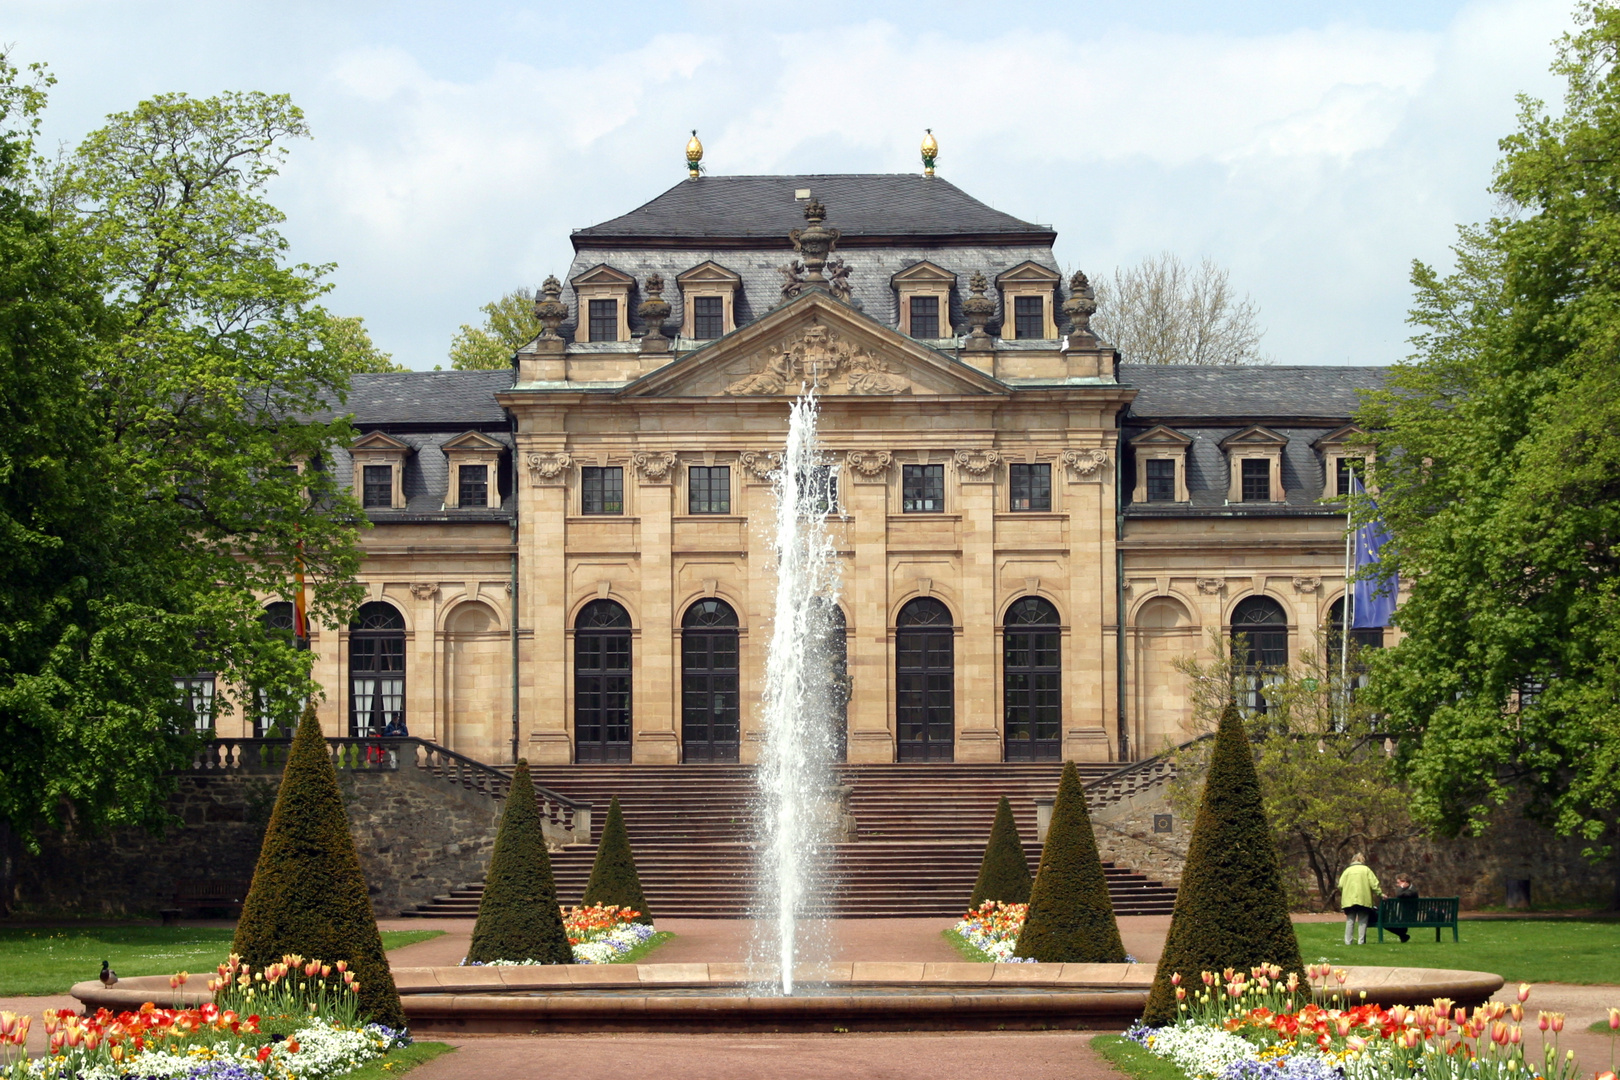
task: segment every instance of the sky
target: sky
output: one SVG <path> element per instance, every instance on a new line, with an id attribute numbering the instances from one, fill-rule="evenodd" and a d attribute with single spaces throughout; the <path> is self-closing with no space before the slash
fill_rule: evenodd
<path id="1" fill-rule="evenodd" d="M 270 189 L 296 261 L 336 264 L 330 309 L 363 317 L 377 344 L 412 369 L 442 365 L 459 325 L 480 322 L 479 305 L 569 266 L 569 232 L 627 212 L 682 180 L 688 130 L 699 129 L 709 174 L 919 172 L 918 143 L 929 126 L 940 142 L 939 174 L 995 208 L 1056 228 L 1059 265 L 1098 277 L 1159 252 L 1216 260 L 1260 307 L 1264 353 L 1283 364 L 1388 364 L 1407 356 L 1411 261 L 1447 265 L 1456 227 L 1501 211 L 1488 189 L 1500 138 L 1515 128 L 1519 93 L 1557 103 L 1562 87 L 1548 72 L 1558 37 L 1572 27 L 1573 0 L 1266 2 L 827 2 L 813 5 L 742 2 L 545 4 L 491 2 L 0 0 L 0 41 L 16 64 L 45 60 L 57 77 L 43 142 L 73 146 L 105 117 L 156 93 L 288 92 L 313 127 Z"/>

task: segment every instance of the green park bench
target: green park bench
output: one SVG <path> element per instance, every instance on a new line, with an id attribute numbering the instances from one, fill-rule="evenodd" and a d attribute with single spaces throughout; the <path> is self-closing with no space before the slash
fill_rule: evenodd
<path id="1" fill-rule="evenodd" d="M 1442 929 L 1448 927 L 1452 930 L 1454 943 L 1458 940 L 1459 897 L 1398 897 L 1381 899 L 1377 915 L 1378 940 L 1382 944 L 1385 928 L 1420 929 L 1435 928 L 1436 942 L 1440 942 Z"/>

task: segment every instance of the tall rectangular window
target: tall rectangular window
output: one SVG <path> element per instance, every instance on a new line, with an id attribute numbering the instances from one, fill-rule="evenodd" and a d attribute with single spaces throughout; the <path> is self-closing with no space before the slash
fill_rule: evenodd
<path id="1" fill-rule="evenodd" d="M 707 296 L 700 296 L 693 299 L 693 334 L 696 339 L 711 340 L 724 336 L 724 302 L 721 297 Z"/>
<path id="2" fill-rule="evenodd" d="M 1043 297 L 1032 297 L 1020 296 L 1014 298 L 1015 335 L 1019 339 L 1043 339 L 1046 333 L 1044 313 L 1045 302 Z"/>
<path id="3" fill-rule="evenodd" d="M 944 512 L 944 465 L 917 465 L 907 464 L 902 467 L 902 485 L 903 511 L 907 513 L 926 512 Z"/>
<path id="4" fill-rule="evenodd" d="M 911 337 L 921 339 L 936 339 L 940 337 L 940 321 L 939 298 L 935 296 L 915 296 L 909 298 L 909 324 Z"/>
<path id="5" fill-rule="evenodd" d="M 175 678 L 173 683 L 181 705 L 191 716 L 196 734 L 209 734 L 214 727 L 215 676 L 204 674 L 186 678 Z"/>
<path id="6" fill-rule="evenodd" d="M 457 471 L 458 479 L 458 505 L 463 508 L 472 507 L 486 507 L 488 499 L 487 467 L 483 464 L 459 466 Z"/>
<path id="7" fill-rule="evenodd" d="M 813 465 L 799 476 L 800 489 L 803 494 L 803 503 L 807 503 L 816 514 L 836 513 L 838 508 L 837 472 L 832 465 Z"/>
<path id="8" fill-rule="evenodd" d="M 623 498 L 623 467 L 582 467 L 582 513 L 589 515 L 616 515 L 624 513 Z"/>
<path id="9" fill-rule="evenodd" d="M 1355 457 L 1341 457 L 1337 459 L 1336 491 L 1339 498 L 1347 498 L 1351 491 L 1351 478 L 1352 474 L 1365 479 L 1365 462 L 1363 458 Z"/>
<path id="10" fill-rule="evenodd" d="M 1148 502 L 1176 502 L 1175 461 L 1165 459 L 1149 459 L 1145 462 L 1146 480 L 1146 496 Z"/>
<path id="11" fill-rule="evenodd" d="M 1271 501 L 1271 461 L 1263 458 L 1246 458 L 1241 460 L 1241 487 L 1242 501 Z"/>
<path id="12" fill-rule="evenodd" d="M 693 466 L 688 470 L 689 514 L 730 514 L 730 466 Z"/>
<path id="13" fill-rule="evenodd" d="M 1051 510 L 1051 467 L 1049 463 L 1022 464 L 1009 464 L 1010 509 L 1014 511 L 1036 511 L 1045 512 Z"/>
<path id="14" fill-rule="evenodd" d="M 365 465 L 363 469 L 363 492 L 362 502 L 364 508 L 391 508 L 393 503 L 393 465 Z"/>
<path id="15" fill-rule="evenodd" d="M 618 341 L 619 326 L 618 321 L 618 301 L 614 299 L 593 299 L 588 301 L 588 340 L 592 342 Z"/>

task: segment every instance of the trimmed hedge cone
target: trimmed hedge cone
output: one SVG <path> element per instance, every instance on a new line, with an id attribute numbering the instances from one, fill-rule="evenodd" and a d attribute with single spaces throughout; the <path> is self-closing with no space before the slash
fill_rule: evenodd
<path id="1" fill-rule="evenodd" d="M 619 801 L 615 795 L 611 801 L 590 877 L 582 901 L 583 906 L 602 904 L 640 912 L 634 922 L 650 926 L 654 923 L 643 892 Z"/>
<path id="2" fill-rule="evenodd" d="M 258 970 L 292 953 L 329 962 L 346 961 L 360 985 L 361 1011 L 377 1022 L 396 1028 L 406 1027 L 404 1011 L 385 954 L 363 874 L 349 829 L 336 771 L 312 704 L 306 706 L 292 743 L 252 881 L 233 939 L 232 951 Z"/>
<path id="3" fill-rule="evenodd" d="M 1230 968 L 1245 971 L 1266 962 L 1303 975 L 1302 957 L 1289 913 L 1273 834 L 1264 812 L 1252 750 L 1236 706 L 1228 703 L 1221 716 L 1167 939 L 1143 1018 L 1150 1026 L 1173 1023 L 1178 1013 L 1171 978 L 1177 971 L 1191 994 L 1200 986 L 1199 973 Z"/>
<path id="4" fill-rule="evenodd" d="M 1076 765 L 1066 762 L 1060 781 L 1038 870 L 1031 892 L 1030 907 L 1014 955 L 1046 963 L 1122 963 L 1125 955 Z"/>
<path id="5" fill-rule="evenodd" d="M 1020 838 L 1008 798 L 1004 794 L 1000 799 L 975 886 L 969 902 L 969 911 L 976 911 L 986 900 L 1004 903 L 1029 903 L 1032 881 L 1025 851 Z"/>
<path id="6" fill-rule="evenodd" d="M 522 758 L 517 763 L 498 828 L 478 914 L 467 955 L 468 963 L 487 963 L 498 960 L 566 964 L 575 962 L 559 906 L 555 882 L 542 830 L 542 823 L 528 763 Z"/>

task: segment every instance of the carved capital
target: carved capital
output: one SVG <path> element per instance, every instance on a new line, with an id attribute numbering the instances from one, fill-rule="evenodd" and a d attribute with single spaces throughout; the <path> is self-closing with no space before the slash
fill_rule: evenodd
<path id="1" fill-rule="evenodd" d="M 954 458 L 958 468 L 972 477 L 981 478 L 986 477 L 1002 457 L 994 450 L 958 450 Z"/>
<path id="2" fill-rule="evenodd" d="M 1203 577 L 1195 579 L 1199 593 L 1206 595 L 1218 595 L 1224 588 L 1225 583 L 1223 578 L 1213 577 Z"/>
<path id="3" fill-rule="evenodd" d="M 676 460 L 675 452 L 668 451 L 656 452 L 638 451 L 632 455 L 632 463 L 644 481 L 660 483 L 670 479 Z"/>
<path id="4" fill-rule="evenodd" d="M 1072 478 L 1088 478 L 1096 474 L 1100 468 L 1108 463 L 1109 457 L 1105 450 L 1098 448 L 1088 448 L 1086 449 L 1071 449 L 1062 451 L 1061 460 L 1070 470 Z"/>
<path id="5" fill-rule="evenodd" d="M 438 594 L 439 586 L 435 583 L 415 583 L 408 586 L 413 597 L 420 601 L 430 600 Z"/>
<path id="6" fill-rule="evenodd" d="M 1313 594 L 1319 591 L 1321 584 L 1320 576 L 1295 576 L 1292 581 L 1295 592 L 1301 594 Z"/>
<path id="7" fill-rule="evenodd" d="M 768 481 L 781 465 L 781 454 L 774 452 L 762 452 L 746 451 L 739 455 L 739 461 L 748 474 L 760 481 Z"/>
<path id="8" fill-rule="evenodd" d="M 572 457 L 564 452 L 531 452 L 526 457 L 526 465 L 530 474 L 532 484 L 536 486 L 563 482 L 564 473 L 572 463 Z"/>
<path id="9" fill-rule="evenodd" d="M 846 462 L 857 477 L 869 480 L 875 480 L 884 478 L 893 461 L 893 455 L 888 451 L 873 451 L 851 450 L 846 455 Z"/>

